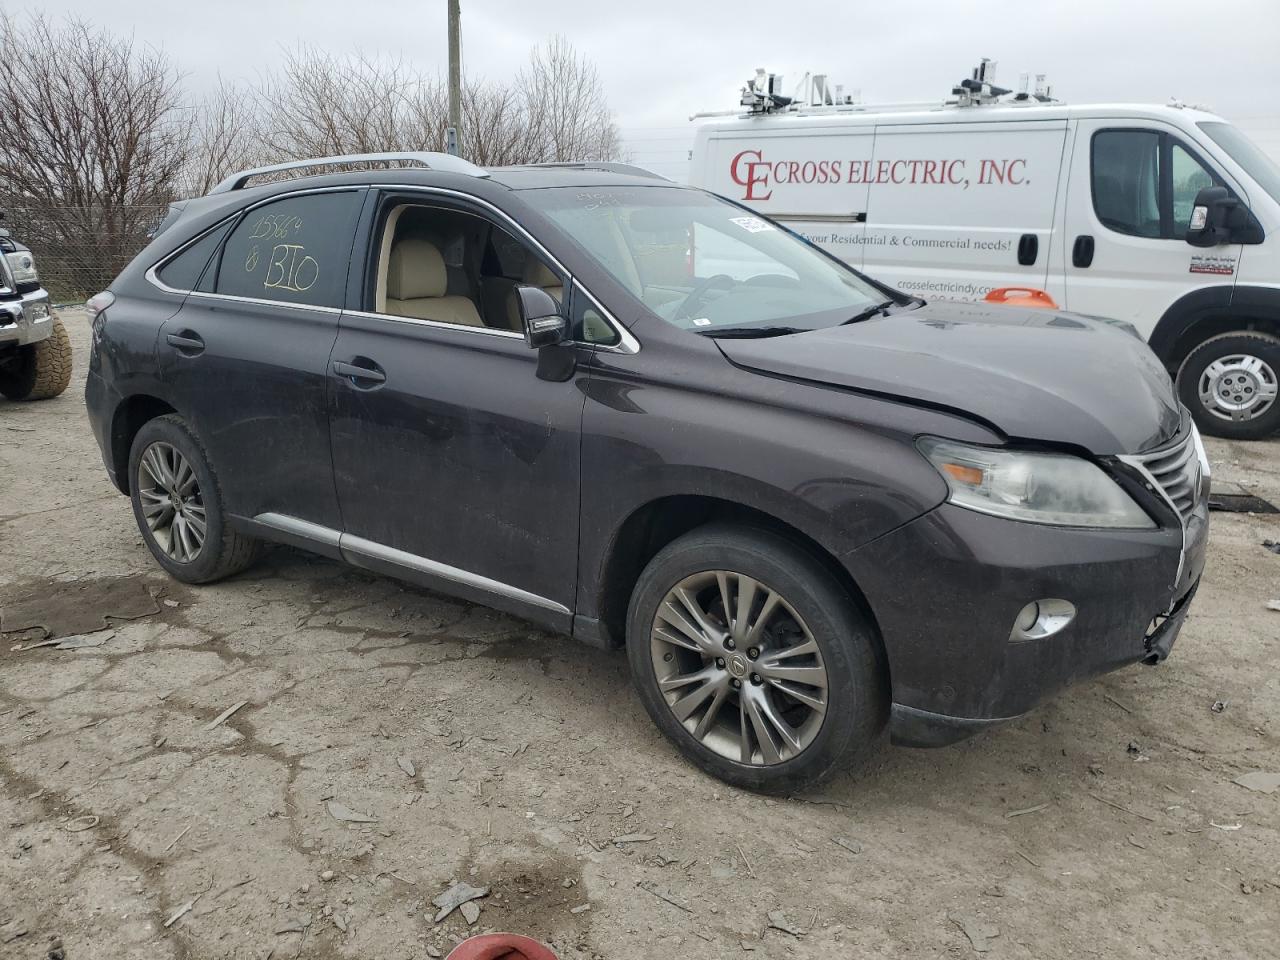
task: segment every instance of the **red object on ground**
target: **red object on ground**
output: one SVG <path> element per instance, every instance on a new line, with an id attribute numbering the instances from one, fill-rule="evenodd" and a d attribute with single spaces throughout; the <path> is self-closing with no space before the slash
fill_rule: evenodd
<path id="1" fill-rule="evenodd" d="M 990 290 L 984 298 L 987 302 L 1026 307 L 1057 309 L 1058 305 L 1045 291 L 1035 288 L 1013 287 L 1003 287 Z"/>
<path id="2" fill-rule="evenodd" d="M 447 956 L 446 960 L 557 960 L 556 955 L 544 945 L 527 937 L 506 933 L 497 933 L 470 938 L 461 943 Z"/>

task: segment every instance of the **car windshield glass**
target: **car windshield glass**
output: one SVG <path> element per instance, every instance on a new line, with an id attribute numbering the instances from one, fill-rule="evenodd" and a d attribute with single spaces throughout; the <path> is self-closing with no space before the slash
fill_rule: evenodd
<path id="1" fill-rule="evenodd" d="M 1232 124 L 1220 121 L 1212 122 L 1205 121 L 1197 125 L 1207 134 L 1255 181 L 1278 203 L 1280 203 L 1280 166 Z"/>
<path id="2" fill-rule="evenodd" d="M 524 192 L 524 199 L 546 214 L 602 265 L 615 279 L 650 310 L 674 325 L 714 336 L 718 328 L 769 327 L 774 335 L 834 326 L 847 321 L 886 300 L 884 293 L 786 230 L 735 205 L 698 190 L 676 187 L 638 187 L 543 188 Z"/>

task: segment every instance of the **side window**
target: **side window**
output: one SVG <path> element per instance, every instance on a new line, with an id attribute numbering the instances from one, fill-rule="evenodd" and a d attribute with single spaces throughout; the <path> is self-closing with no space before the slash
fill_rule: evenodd
<path id="1" fill-rule="evenodd" d="M 298 195 L 250 209 L 230 235 L 222 252 L 213 293 L 327 307 L 342 307 L 353 239 L 354 222 L 363 195 L 358 191 Z"/>
<path id="2" fill-rule="evenodd" d="M 1195 199 L 1200 190 L 1215 185 L 1215 178 L 1201 163 L 1180 144 L 1175 142 L 1172 146 L 1170 167 L 1172 175 L 1172 209 L 1174 238 L 1184 238 L 1189 225 Z"/>
<path id="3" fill-rule="evenodd" d="M 195 289 L 214 252 L 227 233 L 230 227 L 229 223 L 213 230 L 187 247 L 163 265 L 157 272 L 157 276 L 162 283 L 177 290 L 190 291 Z"/>
<path id="4" fill-rule="evenodd" d="M 1162 235 L 1159 198 L 1160 194 L 1160 134 L 1154 131 L 1112 130 L 1095 133 L 1092 143 L 1092 194 L 1095 213 L 1103 225 L 1116 232 L 1142 237 L 1158 238 Z"/>

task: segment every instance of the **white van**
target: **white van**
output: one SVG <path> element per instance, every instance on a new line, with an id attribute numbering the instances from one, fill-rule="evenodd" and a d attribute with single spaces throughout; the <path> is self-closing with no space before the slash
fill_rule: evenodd
<path id="1" fill-rule="evenodd" d="M 831 97 L 823 83 L 819 103 L 790 104 L 757 81 L 744 91 L 745 115 L 707 122 L 697 130 L 692 166 L 692 183 L 770 215 L 888 287 L 927 299 L 980 299 L 995 287 L 1043 288 L 1066 310 L 1131 322 L 1178 380 L 1180 394 L 1205 432 L 1242 439 L 1266 436 L 1280 428 L 1280 168 L 1227 121 L 1203 110 L 1174 105 L 1067 105 L 1041 95 L 1009 97 L 985 83 L 965 82 L 949 103 L 870 107 Z M 698 276 L 715 269 L 723 250 L 700 258 L 695 244 L 692 263 Z"/>

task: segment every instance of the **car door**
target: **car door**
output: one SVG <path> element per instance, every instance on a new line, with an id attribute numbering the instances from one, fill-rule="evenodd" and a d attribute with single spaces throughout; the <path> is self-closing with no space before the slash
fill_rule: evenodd
<path id="1" fill-rule="evenodd" d="M 178 313 L 163 324 L 157 344 L 161 376 L 177 409 L 188 420 L 207 449 L 231 513 L 248 518 L 276 515 L 336 529 L 341 525 L 333 480 L 326 398 L 329 356 L 338 333 L 338 319 L 346 284 L 355 224 L 364 190 L 302 192 L 249 208 L 238 220 Z"/>
<path id="2" fill-rule="evenodd" d="M 498 225 L 479 209 L 427 195 L 387 198 L 372 221 L 364 309 L 344 313 L 331 365 L 331 428 L 336 487 L 343 519 L 342 554 L 353 563 L 418 580 L 487 603 L 567 627 L 575 596 L 579 495 L 579 435 L 584 396 L 579 373 L 564 381 L 540 378 L 538 356 L 510 326 L 507 304 L 486 305 L 480 292 L 504 278 L 484 275 L 485 247 L 495 231 L 521 232 L 511 224 Z M 564 279 L 553 265 L 556 279 L 543 284 L 554 294 Z"/>
<path id="3" fill-rule="evenodd" d="M 1208 286 L 1232 287 L 1240 257 L 1240 244 L 1201 249 L 1184 242 L 1196 194 L 1205 186 L 1224 185 L 1222 175 L 1171 127 L 1158 121 L 1083 119 L 1076 124 L 1065 210 L 1064 264 L 1066 307 L 1072 311 L 1127 320 L 1147 338 L 1167 307 L 1184 295 Z"/>

